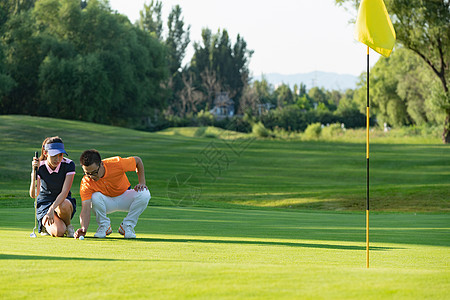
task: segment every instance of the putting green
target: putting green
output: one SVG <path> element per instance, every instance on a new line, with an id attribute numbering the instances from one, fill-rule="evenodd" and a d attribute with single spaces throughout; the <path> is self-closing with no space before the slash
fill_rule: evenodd
<path id="1" fill-rule="evenodd" d="M 86 239 L 82 241 L 67 238 L 31 237 L 33 209 L 1 208 L 0 249 L 0 280 L 7 283 L 0 288 L 0 299 L 43 298 L 51 294 L 63 299 L 125 299 L 148 298 L 180 299 L 184 298 L 217 299 L 297 298 L 308 299 L 447 299 L 450 277 L 448 262 L 450 257 L 450 238 L 449 217 L 445 214 L 374 214 L 371 218 L 371 268 L 365 269 L 364 213 L 292 212 L 261 210 L 162 207 L 149 207 L 141 217 L 136 230 L 138 236 L 137 240 L 125 240 L 117 232 L 105 239 L 94 239 L 95 221 Z M 111 214 L 114 229 L 119 225 L 124 213 Z"/>
<path id="2" fill-rule="evenodd" d="M 184 298 L 207 299 L 393 299 L 447 299 L 450 288 L 450 231 L 449 170 L 450 152 L 445 144 L 424 144 L 411 138 L 412 143 L 388 144 L 377 138 L 371 146 L 371 236 L 370 269 L 366 269 L 365 232 L 365 152 L 364 139 L 355 143 L 255 140 L 248 136 L 226 136 L 228 138 L 189 137 L 179 134 L 141 132 L 122 128 L 81 122 L 24 116 L 0 116 L 0 281 L 0 299 L 20 299 L 57 297 L 63 299 L 177 299 Z M 28 194 L 32 156 L 46 136 L 61 135 L 71 158 L 78 165 L 72 191 L 79 203 L 79 188 L 82 172 L 77 160 L 84 149 L 97 148 L 105 157 L 139 155 L 144 161 L 147 181 L 152 193 L 151 206 L 143 213 L 136 229 L 138 240 L 125 240 L 116 232 L 106 239 L 100 240 L 92 238 L 95 227 L 95 218 L 85 241 L 64 238 L 38 237 L 34 239 L 29 237 L 34 225 L 32 201 Z M 112 226 L 116 230 L 125 214 L 112 214 Z M 134 185 L 138 180 L 135 174 L 129 173 L 130 180 Z M 74 222 L 77 228 L 80 209 L 79 205 Z M 221 135 L 221 131 L 215 131 L 204 136 Z M 211 154 L 220 160 L 210 161 Z"/>

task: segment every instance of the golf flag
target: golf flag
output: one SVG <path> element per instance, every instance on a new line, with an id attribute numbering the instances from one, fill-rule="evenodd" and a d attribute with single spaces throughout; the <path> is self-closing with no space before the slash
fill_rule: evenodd
<path id="1" fill-rule="evenodd" d="M 366 267 L 369 268 L 369 195 L 370 197 L 369 188 L 369 119 L 370 114 L 369 111 L 370 107 L 369 96 L 369 47 L 384 56 L 389 57 L 394 46 L 396 37 L 394 29 L 385 6 L 383 0 L 361 0 L 356 23 L 355 39 L 367 45 L 367 96 L 366 119 L 366 159 L 367 163 L 366 188 Z"/>
<path id="2" fill-rule="evenodd" d="M 395 44 L 396 35 L 383 0 L 362 0 L 360 5 L 356 22 L 355 39 L 368 46 L 380 54 L 386 57 L 389 57 Z"/>

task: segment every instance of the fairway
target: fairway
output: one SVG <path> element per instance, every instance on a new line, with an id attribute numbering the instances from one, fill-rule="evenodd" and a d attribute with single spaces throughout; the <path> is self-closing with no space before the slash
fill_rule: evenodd
<path id="1" fill-rule="evenodd" d="M 216 207 L 261 207 L 299 209 L 359 211 L 365 210 L 366 184 L 366 164 L 364 139 L 359 143 L 286 141 L 280 140 L 260 140 L 249 137 L 242 139 L 233 139 L 233 135 L 226 132 L 216 138 L 199 138 L 180 135 L 168 135 L 166 131 L 161 133 L 151 133 L 90 123 L 28 116 L 0 116 L 1 141 L 0 146 L 0 206 L 29 207 L 31 199 L 28 195 L 30 164 L 32 157 L 46 136 L 59 135 L 63 140 L 70 157 L 76 164 L 76 173 L 72 189 L 74 196 L 79 200 L 79 185 L 83 174 L 79 162 L 79 156 L 84 150 L 93 148 L 99 150 L 103 157 L 139 155 L 145 164 L 146 175 L 152 194 L 151 205 L 190 205 Z M 449 168 L 450 152 L 447 145 L 435 144 L 382 144 L 374 140 L 371 146 L 371 207 L 372 211 L 449 212 L 450 172 Z M 193 190 L 186 189 L 176 190 L 173 183 L 177 177 L 190 178 Z M 130 183 L 136 182 L 137 176 L 129 172 Z"/>
<path id="2" fill-rule="evenodd" d="M 231 209 L 156 207 L 148 207 L 136 229 L 138 236 L 137 240 L 124 240 L 117 232 L 103 240 L 92 238 L 92 231 L 84 241 L 46 237 L 28 238 L 32 228 L 32 209 L 0 209 L 0 217 L 2 221 L 0 253 L 2 282 L 9 282 L 0 288 L 1 299 L 42 298 L 50 293 L 58 294 L 60 299 L 134 299 L 139 298 L 156 299 L 160 298 L 169 299 L 192 298 L 201 299 L 234 298 L 249 299 L 384 299 L 448 299 L 450 272 L 448 264 L 450 242 L 448 216 L 432 214 L 373 214 L 371 268 L 365 269 L 364 215 L 360 213 L 292 212 Z M 112 224 L 116 229 L 124 214 L 112 214 Z"/>
<path id="3" fill-rule="evenodd" d="M 409 138 L 408 143 L 389 144 L 382 140 L 373 142 L 371 160 L 370 268 L 366 269 L 365 226 L 365 143 L 258 140 L 251 136 L 215 130 L 216 138 L 196 136 L 197 128 L 151 133 L 89 123 L 23 116 L 0 116 L 0 280 L 7 283 L 0 288 L 0 299 L 19 299 L 40 298 L 56 295 L 63 299 L 321 299 L 447 299 L 450 286 L 450 231 L 449 170 L 450 152 L 447 145 L 425 144 Z M 75 228 L 79 226 L 80 201 L 79 188 L 82 172 L 78 159 L 83 150 L 97 148 L 105 157 L 139 155 L 144 162 L 147 182 L 153 196 L 136 227 L 137 240 L 124 240 L 116 231 L 125 213 L 111 214 L 113 233 L 106 239 L 93 239 L 96 226 L 93 216 L 86 240 L 44 237 L 30 238 L 33 227 L 33 201 L 28 195 L 31 158 L 46 136 L 59 135 L 63 138 L 69 156 L 77 165 L 72 191 L 79 205 L 73 221 Z M 129 176 L 131 184 L 137 184 L 137 176 L 131 172 Z"/>

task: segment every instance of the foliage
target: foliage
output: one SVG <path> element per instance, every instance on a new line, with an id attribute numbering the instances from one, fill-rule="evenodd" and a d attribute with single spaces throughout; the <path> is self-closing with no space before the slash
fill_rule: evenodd
<path id="1" fill-rule="evenodd" d="M 260 102 L 261 103 L 266 103 L 274 105 L 278 104 L 274 96 L 274 88 L 267 80 L 263 75 L 260 81 L 256 80 L 255 79 L 252 83 L 252 88 L 255 89 L 257 95 Z"/>
<path id="2" fill-rule="evenodd" d="M 185 55 L 186 49 L 190 42 L 190 25 L 185 28 L 184 20 L 181 16 L 182 10 L 180 6 L 176 5 L 169 14 L 167 23 L 168 31 L 168 35 L 165 41 L 165 44 L 167 48 L 169 65 L 169 70 L 172 75 L 179 71 L 181 67 L 182 62 Z"/>
<path id="3" fill-rule="evenodd" d="M 202 110 L 197 114 L 197 117 L 200 123 L 205 125 L 212 124 L 213 124 L 214 120 L 214 116 L 209 112 Z"/>
<path id="4" fill-rule="evenodd" d="M 144 8 L 140 12 L 140 18 L 137 22 L 137 24 L 141 30 L 149 32 L 155 35 L 158 39 L 158 40 L 162 41 L 163 24 L 161 15 L 162 9 L 162 1 L 156 1 L 152 0 L 148 5 L 144 3 Z"/>
<path id="5" fill-rule="evenodd" d="M 255 136 L 263 138 L 265 138 L 269 136 L 269 131 L 263 126 L 265 125 L 261 123 L 263 122 L 257 122 L 259 123 L 254 123 L 252 127 L 252 132 Z"/>
<path id="6" fill-rule="evenodd" d="M 16 84 L 12 87 L 8 88 L 9 92 L 3 95 L 0 105 L 0 109 L 3 114 L 19 113 L 35 115 L 38 107 L 38 100 L 37 96 L 39 91 L 38 84 L 38 79 L 39 67 L 44 57 L 42 51 L 43 37 L 35 34 L 37 30 L 37 25 L 30 10 L 26 10 L 16 14 L 10 15 L 2 29 L 2 40 L 4 56 L 4 68 L 5 72 Z"/>
<path id="7" fill-rule="evenodd" d="M 321 124 L 319 123 L 313 123 L 309 125 L 308 126 L 304 133 L 304 137 L 308 140 L 315 140 L 319 138 L 321 134 L 322 130 Z"/>
<path id="8" fill-rule="evenodd" d="M 336 110 L 338 104 L 341 97 L 339 92 L 338 91 L 328 92 L 323 89 L 324 88 L 312 87 L 308 92 L 309 99 L 312 99 L 319 109 L 323 111 L 332 111 Z"/>
<path id="9" fill-rule="evenodd" d="M 439 105 L 434 105 L 433 99 L 435 96 L 430 91 L 430 87 L 434 87 L 439 89 L 439 83 L 426 64 L 409 50 L 404 48 L 397 48 L 389 58 L 380 59 L 371 70 L 371 95 L 370 99 L 371 113 L 375 114 L 379 124 L 387 123 L 394 126 L 399 126 L 411 124 L 418 124 L 431 123 L 435 124 L 443 122 L 443 116 L 440 112 Z M 366 77 L 362 76 L 359 84 L 360 88 L 355 94 L 355 99 L 358 104 L 361 111 L 365 111 L 366 101 Z"/>
<path id="10" fill-rule="evenodd" d="M 247 49 L 247 44 L 241 36 L 237 35 L 236 41 L 233 45 L 226 30 L 219 31 L 213 35 L 210 29 L 206 28 L 202 32 L 202 43 L 194 43 L 194 47 L 195 51 L 190 64 L 188 71 L 194 75 L 195 80 L 195 86 L 202 90 L 204 94 L 209 96 L 205 99 L 209 99 L 216 95 L 210 95 L 211 92 L 227 92 L 230 98 L 234 99 L 235 103 L 235 111 L 238 111 L 240 98 L 242 97 L 245 87 L 249 81 L 249 72 L 248 65 L 253 51 Z M 211 99 L 209 102 L 211 106 Z"/>
<path id="11" fill-rule="evenodd" d="M 274 94 L 275 99 L 276 97 L 277 103 L 277 107 L 281 108 L 285 106 L 292 105 L 294 102 L 294 96 L 288 84 L 282 84 L 277 88 L 275 89 Z"/>
<path id="12" fill-rule="evenodd" d="M 337 123 L 341 124 L 344 123 L 346 128 L 356 128 L 365 126 L 365 116 L 355 109 L 347 109 L 335 112 L 315 110 L 306 111 L 300 108 L 296 105 L 291 105 L 286 107 L 274 109 L 259 117 L 266 127 L 272 130 L 276 128 L 281 128 L 290 131 L 304 131 L 309 124 L 315 123 L 328 124 Z M 370 118 L 370 124 L 374 126 L 374 119 Z"/>
<path id="13" fill-rule="evenodd" d="M 445 0 L 434 0 L 430 1 L 414 0 L 390 0 L 389 5 L 390 12 L 394 15 L 393 24 L 396 29 L 398 41 L 407 48 L 412 50 L 427 63 L 440 80 L 445 91 L 449 91 L 448 85 L 450 77 L 450 2 Z"/>
<path id="14" fill-rule="evenodd" d="M 1 97 L 8 94 L 13 87 L 15 86 L 15 82 L 11 77 L 10 75 L 6 73 L 6 71 L 4 62 L 3 45 L 0 44 L 0 108 L 1 106 Z"/>
<path id="15" fill-rule="evenodd" d="M 27 114 L 75 119 L 152 130 L 176 126 L 217 126 L 223 128 L 232 127 L 241 132 L 251 132 L 253 122 L 260 122 L 269 131 L 304 131 L 309 124 L 318 122 L 322 124 L 344 123 L 346 128 L 365 127 L 365 77 L 363 73 L 357 90 L 329 91 L 315 86 L 307 91 L 304 82 L 291 87 L 285 83 L 275 88 L 264 79 L 251 81 L 248 66 L 253 53 L 242 36 L 238 35 L 233 43 L 226 29 L 214 33 L 206 27 L 202 32 L 201 42 L 194 43 L 195 52 L 188 65 L 182 65 L 190 39 L 190 26 L 185 23 L 180 5 L 173 6 L 165 23 L 161 17 L 162 1 L 154 0 L 144 5 L 140 20 L 133 25 L 126 17 L 111 10 L 107 0 L 69 1 L 48 0 L 34 1 L 5 0 L 0 3 L 0 108 L 1 114 Z M 450 94 L 446 85 L 448 81 L 449 22 L 448 1 L 388 0 L 387 4 L 402 47 L 397 47 L 389 59 L 380 59 L 371 72 L 371 124 L 385 122 L 392 126 L 434 124 L 444 124 L 444 140 L 449 138 Z M 226 92 L 234 102 L 237 117 L 229 119 L 215 119 L 209 112 L 214 106 L 217 93 Z M 335 0 L 339 4 L 351 4 L 357 7 L 359 0 Z"/>
<path id="16" fill-rule="evenodd" d="M 35 7 L 17 14 L 11 15 L 4 27 L 3 45 L 6 58 L 5 67 L 11 77 L 17 84 L 3 98 L 1 102 L 2 113 L 23 113 L 35 115 L 52 116 L 120 125 L 138 124 L 141 118 L 149 114 L 152 109 L 164 107 L 163 91 L 159 83 L 167 76 L 167 70 L 163 47 L 156 38 L 130 24 L 127 18 L 118 14 L 112 14 L 107 2 L 91 0 L 83 10 L 78 0 L 70 0 L 62 2 L 55 0 L 43 0 L 37 2 Z"/>
<path id="17" fill-rule="evenodd" d="M 342 127 L 341 124 L 337 123 L 335 123 L 325 126 L 326 127 L 322 128 L 321 135 L 326 139 L 333 139 L 333 138 L 338 136 L 343 135 L 344 132 Z"/>
<path id="18" fill-rule="evenodd" d="M 396 31 L 397 41 L 406 48 L 415 52 L 420 59 L 427 64 L 441 84 L 442 92 L 437 94 L 444 95 L 441 100 L 432 101 L 441 105 L 438 109 L 442 110 L 445 114 L 443 137 L 444 143 L 450 143 L 450 94 L 448 85 L 450 81 L 450 1 L 446 0 L 432 0 L 428 1 L 418 0 L 390 0 L 386 2 L 388 11 L 392 14 L 392 18 L 393 25 Z M 398 124 L 411 122 L 405 116 L 405 107 L 398 101 L 387 101 L 388 105 L 385 107 L 392 110 L 391 116 L 383 115 Z M 360 0 L 336 0 L 337 5 L 350 4 L 357 9 Z M 421 119 L 420 112 L 413 109 L 409 113 L 417 119 Z"/>

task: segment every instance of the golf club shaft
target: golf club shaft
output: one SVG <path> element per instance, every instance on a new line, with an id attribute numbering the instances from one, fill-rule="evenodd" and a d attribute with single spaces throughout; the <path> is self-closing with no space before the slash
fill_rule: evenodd
<path id="1" fill-rule="evenodd" d="M 38 167 L 36 167 L 35 168 L 34 186 L 35 188 L 35 197 L 34 206 L 35 210 L 34 217 L 35 227 L 34 225 L 33 234 L 35 230 L 37 225 L 37 200 L 38 192 L 37 179 L 37 175 Z M 36 150 L 35 154 L 35 158 L 38 159 L 38 153 Z"/>

